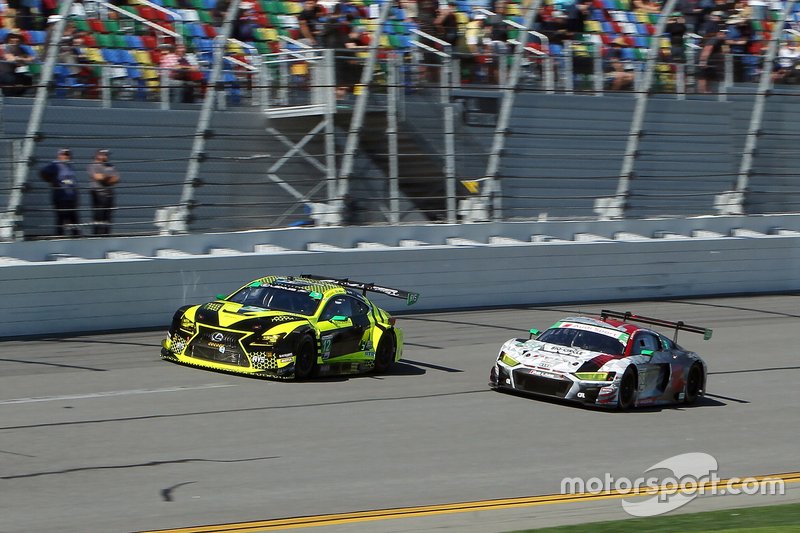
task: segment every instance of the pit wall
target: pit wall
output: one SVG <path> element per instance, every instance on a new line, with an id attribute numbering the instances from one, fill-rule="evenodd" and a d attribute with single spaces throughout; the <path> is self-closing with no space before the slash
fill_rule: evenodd
<path id="1" fill-rule="evenodd" d="M 0 296 L 3 302 L 0 338 L 165 327 L 178 306 L 212 300 L 216 294 L 231 292 L 248 281 L 268 274 L 298 275 L 305 273 L 343 277 L 419 292 L 422 296 L 412 308 L 401 301 L 376 294 L 374 301 L 391 312 L 428 311 L 466 308 L 784 292 L 800 291 L 800 216 L 786 216 L 706 217 L 693 219 L 590 222 L 543 222 L 355 228 L 306 228 L 260 232 L 115 239 L 93 239 L 0 244 Z"/>

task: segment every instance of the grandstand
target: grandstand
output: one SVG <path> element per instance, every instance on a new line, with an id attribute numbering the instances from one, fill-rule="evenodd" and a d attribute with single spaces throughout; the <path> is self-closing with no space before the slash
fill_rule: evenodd
<path id="1" fill-rule="evenodd" d="M 191 177 L 189 231 L 222 231 L 314 223 L 314 208 L 340 209 L 339 173 L 349 156 L 355 156 L 346 178 L 350 193 L 361 199 L 361 223 L 547 218 L 580 219 L 620 215 L 597 208 L 607 199 L 624 198 L 624 217 L 708 215 L 720 212 L 720 195 L 731 191 L 743 174 L 749 176 L 747 209 L 756 212 L 786 212 L 798 208 L 791 170 L 794 110 L 785 100 L 770 99 L 764 110 L 761 147 L 743 173 L 741 160 L 769 39 L 792 37 L 799 10 L 794 6 L 784 26 L 775 10 L 763 20 L 750 19 L 754 31 L 748 51 L 748 76 L 733 78 L 733 59 L 728 59 L 723 79 L 712 95 L 696 94 L 696 62 L 702 48 L 701 35 L 690 33 L 683 41 L 688 61 L 675 63 L 662 56 L 640 132 L 630 131 L 645 70 L 648 48 L 669 49 L 669 37 L 656 34 L 657 14 L 638 12 L 624 0 L 595 0 L 588 5 L 583 31 L 566 40 L 553 38 L 551 23 L 568 4 L 545 2 L 524 54 L 516 101 L 505 129 L 498 176 L 503 212 L 491 208 L 485 173 L 496 144 L 502 97 L 498 83 L 505 80 L 514 56 L 493 57 L 498 78 L 476 76 L 481 63 L 467 53 L 462 37 L 479 14 L 492 14 L 488 1 L 456 2 L 461 39 L 449 49 L 398 6 L 392 7 L 382 23 L 377 2 L 348 3 L 349 25 L 365 29 L 365 45 L 377 34 L 377 56 L 364 117 L 356 117 L 361 84 L 353 83 L 345 97 L 333 103 L 317 90 L 333 88 L 319 73 L 332 66 L 303 42 L 298 22 L 301 2 L 272 0 L 247 3 L 248 16 L 258 24 L 247 39 L 227 39 L 205 149 L 196 154 L 192 146 L 222 29 L 214 1 L 138 0 L 122 6 L 89 1 L 74 4 L 68 23 L 83 35 L 94 85 L 75 75 L 75 65 L 57 61 L 33 160 L 39 164 L 68 142 L 84 161 L 99 143 L 113 151 L 125 175 L 115 222 L 117 234 L 145 234 L 170 230 L 153 223 L 187 191 L 187 162 L 202 157 L 199 173 Z M 165 83 L 168 71 L 160 66 L 165 44 L 186 43 L 196 54 L 200 67 L 200 99 L 194 104 L 175 104 Z M 45 185 L 28 177 L 22 209 L 25 238 L 47 237 L 50 215 Z M 28 98 L 5 98 L 3 163 L 13 169 L 14 139 L 24 138 L 32 101 Z M 620 39 L 625 41 L 623 60 L 632 63 L 636 81 L 630 92 L 609 92 L 606 55 Z M 44 58 L 48 33 L 43 21 L 19 32 L 38 57 Z M 525 5 L 511 2 L 504 19 L 511 43 L 520 38 Z M 620 193 L 620 165 L 632 137 L 638 139 L 629 185 Z M 336 50 L 334 64 L 367 63 L 368 50 Z M 354 154 L 347 147 L 354 131 L 361 138 Z M 114 124 L 114 138 L 105 140 L 108 124 Z M 33 76 L 41 74 L 41 63 L 33 65 Z"/>

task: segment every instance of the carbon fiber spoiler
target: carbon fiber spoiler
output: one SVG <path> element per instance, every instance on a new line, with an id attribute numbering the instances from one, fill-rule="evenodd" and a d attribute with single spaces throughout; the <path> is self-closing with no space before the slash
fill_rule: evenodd
<path id="1" fill-rule="evenodd" d="M 371 283 L 362 282 L 346 279 L 340 279 L 310 274 L 302 274 L 301 277 L 314 280 L 332 283 L 348 288 L 359 290 L 364 294 L 369 291 L 382 294 L 396 298 L 405 299 L 408 306 L 416 303 L 419 297 L 419 293 L 411 292 L 382 286 Z"/>
<path id="2" fill-rule="evenodd" d="M 711 339 L 713 333 L 712 329 L 689 325 L 681 321 L 675 322 L 632 314 L 631 312 L 621 312 L 609 310 L 601 310 L 601 319 L 604 321 L 608 318 L 615 318 L 620 319 L 624 322 L 638 322 L 663 327 L 671 329 L 675 329 L 675 333 L 673 341 L 677 343 L 677 336 L 679 331 L 686 331 L 701 334 L 703 334 L 705 340 Z"/>

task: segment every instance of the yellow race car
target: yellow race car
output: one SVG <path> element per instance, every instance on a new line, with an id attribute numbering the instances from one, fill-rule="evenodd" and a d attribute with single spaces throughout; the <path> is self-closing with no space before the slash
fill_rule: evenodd
<path id="1" fill-rule="evenodd" d="M 365 295 L 370 292 L 403 299 L 410 305 L 417 301 L 419 294 L 368 283 L 310 275 L 296 277 L 267 276 L 253 281 L 227 296 L 218 294 L 217 301 L 179 308 L 174 315 L 167 337 L 162 343 L 161 357 L 169 361 L 230 372 L 284 379 L 306 379 L 317 375 L 352 374 L 371 371 L 384 372 L 403 355 L 403 333 L 395 324 L 395 318 L 372 303 Z"/>

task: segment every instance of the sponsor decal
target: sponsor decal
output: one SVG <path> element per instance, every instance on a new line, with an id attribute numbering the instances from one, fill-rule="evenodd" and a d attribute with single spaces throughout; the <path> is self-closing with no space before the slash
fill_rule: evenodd
<path id="1" fill-rule="evenodd" d="M 322 359 L 325 360 L 329 358 L 330 356 L 332 340 L 332 336 L 325 336 L 321 338 L 321 343 Z"/>
<path id="2" fill-rule="evenodd" d="M 552 379 L 562 379 L 562 377 L 558 374 L 556 374 L 549 372 L 542 371 L 534 369 L 530 369 L 529 374 Z"/>
<path id="3" fill-rule="evenodd" d="M 219 332 L 216 332 L 211 335 L 211 338 L 213 341 L 220 342 L 224 340 L 224 336 L 223 334 Z"/>
<path id="4" fill-rule="evenodd" d="M 209 347 L 218 348 L 224 347 L 225 345 L 221 343 L 213 342 L 209 342 L 207 343 Z"/>
<path id="5" fill-rule="evenodd" d="M 581 323 L 567 322 L 561 322 L 559 327 L 585 330 L 605 335 L 617 339 L 624 343 L 626 342 L 629 337 L 628 333 L 623 333 L 615 329 L 610 329 Z"/>
<path id="6" fill-rule="evenodd" d="M 219 303 L 208 303 L 203 306 L 203 310 L 204 309 L 215 312 L 220 310 L 223 306 L 223 304 Z"/>
<path id="7" fill-rule="evenodd" d="M 270 319 L 274 322 L 283 322 L 288 321 L 299 320 L 299 318 L 297 317 L 286 315 L 282 315 L 278 316 L 275 316 Z"/>

